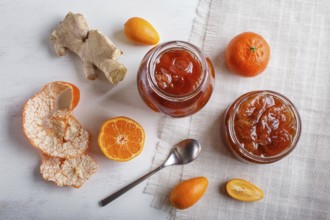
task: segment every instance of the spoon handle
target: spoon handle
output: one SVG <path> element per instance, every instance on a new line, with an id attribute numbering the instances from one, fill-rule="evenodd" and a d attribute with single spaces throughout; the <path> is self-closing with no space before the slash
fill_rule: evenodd
<path id="1" fill-rule="evenodd" d="M 164 168 L 164 165 L 161 165 L 138 179 L 124 187 L 111 195 L 107 197 L 99 202 L 100 206 L 104 206 L 111 202 L 126 192 L 140 183 L 146 179 L 150 176 L 157 172 L 163 168 Z"/>

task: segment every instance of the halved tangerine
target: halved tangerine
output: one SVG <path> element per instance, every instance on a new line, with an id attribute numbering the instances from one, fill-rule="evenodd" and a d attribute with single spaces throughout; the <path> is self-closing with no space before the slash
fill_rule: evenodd
<path id="1" fill-rule="evenodd" d="M 143 128 L 140 124 L 135 121 L 131 119 L 126 117 L 122 116 L 110 119 L 104 122 L 101 127 L 98 138 L 98 144 L 101 150 L 106 157 L 113 160 L 120 161 L 126 161 L 130 160 L 139 155 L 142 151 L 144 145 L 145 137 L 145 133 Z"/>

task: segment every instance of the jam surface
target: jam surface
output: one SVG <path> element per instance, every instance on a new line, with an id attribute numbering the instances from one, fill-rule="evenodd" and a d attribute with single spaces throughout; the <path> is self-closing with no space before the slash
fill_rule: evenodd
<path id="1" fill-rule="evenodd" d="M 294 137 L 296 133 L 297 123 L 294 114 L 289 106 L 279 98 L 270 94 L 256 94 L 245 99 L 240 104 L 234 119 L 234 128 L 236 136 L 239 142 L 244 148 L 246 150 L 254 155 L 267 157 L 274 156 L 279 154 L 291 146 Z"/>
<path id="2" fill-rule="evenodd" d="M 186 95 L 196 90 L 201 83 L 203 75 L 202 68 L 200 63 L 197 58 L 186 50 L 182 49 L 172 49 L 164 51 L 157 59 L 154 72 L 154 78 L 160 90 L 167 94 L 171 95 L 180 96 Z"/>
<path id="3" fill-rule="evenodd" d="M 174 117 L 184 117 L 195 113 L 202 109 L 209 100 L 213 91 L 215 72 L 211 60 L 193 45 L 187 42 L 179 41 L 171 41 L 157 46 L 150 50 L 145 56 L 141 62 L 137 76 L 138 90 L 141 97 L 146 104 L 155 112 L 161 112 Z"/>

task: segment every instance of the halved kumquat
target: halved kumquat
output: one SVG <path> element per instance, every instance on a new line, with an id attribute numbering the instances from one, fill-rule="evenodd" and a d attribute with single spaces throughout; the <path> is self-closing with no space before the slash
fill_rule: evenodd
<path id="1" fill-rule="evenodd" d="M 245 180 L 241 179 L 233 179 L 229 181 L 228 181 L 226 185 L 226 189 L 228 194 L 233 198 L 242 201 L 247 202 L 251 202 L 259 200 L 263 198 L 264 196 L 264 192 L 256 186 L 253 184 Z"/>

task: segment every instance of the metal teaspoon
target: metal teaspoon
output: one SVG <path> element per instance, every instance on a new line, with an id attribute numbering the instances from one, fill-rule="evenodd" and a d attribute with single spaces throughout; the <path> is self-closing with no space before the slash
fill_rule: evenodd
<path id="1" fill-rule="evenodd" d="M 200 144 L 197 140 L 193 139 L 186 139 L 176 144 L 171 150 L 165 162 L 161 165 L 143 176 L 126 186 L 109 196 L 99 202 L 100 206 L 104 206 L 111 202 L 123 194 L 143 181 L 163 168 L 168 166 L 175 165 L 182 165 L 187 164 L 191 162 L 197 158 L 200 153 L 201 149 L 201 145 Z"/>

